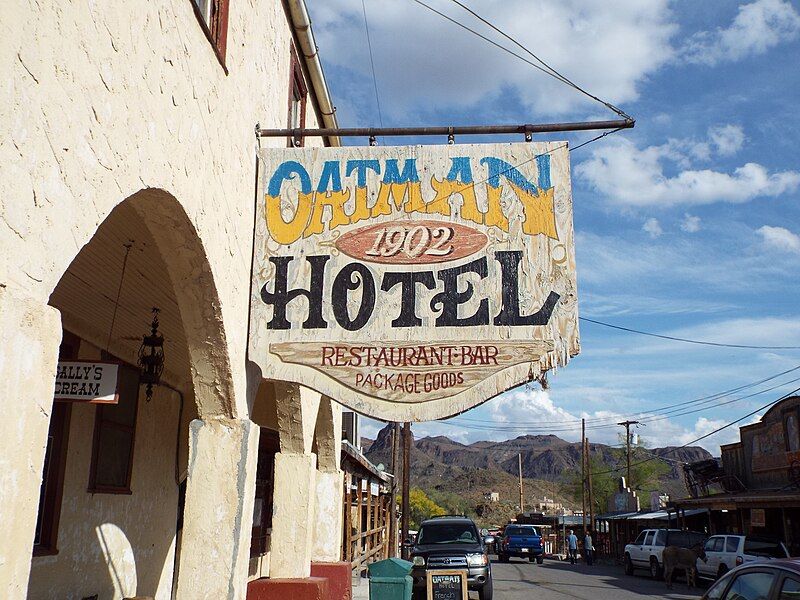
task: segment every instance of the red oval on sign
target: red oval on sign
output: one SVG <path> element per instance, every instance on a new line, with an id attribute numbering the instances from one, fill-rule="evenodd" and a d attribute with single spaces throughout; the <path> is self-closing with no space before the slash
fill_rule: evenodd
<path id="1" fill-rule="evenodd" d="M 345 233 L 335 243 L 336 247 L 345 254 L 356 259 L 372 262 L 390 264 L 425 264 L 446 262 L 463 258 L 480 251 L 489 241 L 484 233 L 465 225 L 429 220 L 403 220 L 367 226 Z"/>

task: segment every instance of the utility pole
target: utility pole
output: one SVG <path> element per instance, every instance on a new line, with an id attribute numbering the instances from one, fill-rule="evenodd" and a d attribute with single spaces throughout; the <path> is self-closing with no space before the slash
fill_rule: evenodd
<path id="1" fill-rule="evenodd" d="M 592 481 L 592 470 L 590 458 L 589 443 L 587 438 L 585 444 L 585 448 L 587 471 L 588 488 L 589 506 L 589 527 L 593 530 L 594 520 L 594 503 Z"/>
<path id="2" fill-rule="evenodd" d="M 403 472 L 402 489 L 401 542 L 403 544 L 408 537 L 409 533 L 409 510 L 410 466 L 411 427 L 409 422 L 405 422 L 403 426 L 402 444 L 403 448 Z M 402 547 L 402 558 L 408 559 L 409 549 L 405 544 Z"/>
<path id="3" fill-rule="evenodd" d="M 638 424 L 640 423 L 637 421 L 626 420 L 617 424 L 625 427 L 626 431 L 627 464 L 627 479 L 626 483 L 629 488 L 633 489 L 631 478 L 631 445 L 630 426 Z"/>
<path id="4" fill-rule="evenodd" d="M 520 514 L 524 513 L 524 506 L 523 487 L 522 470 L 521 453 L 518 453 L 519 477 L 519 496 Z"/>
<path id="5" fill-rule="evenodd" d="M 581 433 L 581 453 L 582 459 L 581 466 L 581 481 L 582 487 L 581 491 L 582 509 L 583 531 L 586 532 L 586 464 L 585 441 L 585 419 L 582 419 Z"/>
<path id="6" fill-rule="evenodd" d="M 398 480 L 402 471 L 400 457 L 400 424 L 396 422 L 392 424 L 392 444 L 391 467 L 393 476 L 391 485 L 390 518 L 389 538 L 390 542 L 390 557 L 396 557 L 398 546 L 397 500 Z"/>

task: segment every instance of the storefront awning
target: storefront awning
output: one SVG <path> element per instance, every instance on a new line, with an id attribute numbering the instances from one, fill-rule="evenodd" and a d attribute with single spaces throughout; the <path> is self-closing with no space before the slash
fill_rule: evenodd
<path id="1" fill-rule="evenodd" d="M 674 506 L 682 508 L 701 508 L 712 510 L 735 510 L 739 508 L 792 507 L 800 507 L 800 494 L 795 492 L 779 491 L 753 491 L 749 492 L 726 494 L 719 494 L 696 498 L 686 498 L 675 501 Z"/>

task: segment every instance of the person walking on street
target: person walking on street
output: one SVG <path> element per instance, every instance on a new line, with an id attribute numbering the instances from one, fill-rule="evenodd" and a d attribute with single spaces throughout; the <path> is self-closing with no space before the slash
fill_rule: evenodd
<path id="1" fill-rule="evenodd" d="M 571 564 L 576 564 L 577 560 L 577 549 L 578 539 L 573 530 L 570 530 L 566 540 L 567 544 L 569 559 Z"/>
<path id="2" fill-rule="evenodd" d="M 591 530 L 587 530 L 585 534 L 584 541 L 584 554 L 587 566 L 591 566 L 593 563 L 594 549 Z"/>

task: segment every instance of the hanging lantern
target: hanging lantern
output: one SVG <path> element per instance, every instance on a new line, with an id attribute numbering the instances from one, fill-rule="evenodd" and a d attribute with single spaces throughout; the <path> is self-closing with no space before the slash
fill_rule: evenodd
<path id="1" fill-rule="evenodd" d="M 164 354 L 163 347 L 164 337 L 158 332 L 159 322 L 158 317 L 159 309 L 155 307 L 152 309 L 153 315 L 150 335 L 143 336 L 143 340 L 138 355 L 138 365 L 140 368 L 140 383 L 146 384 L 146 399 L 149 403 L 152 397 L 153 386 L 159 384 L 164 367 Z"/>

